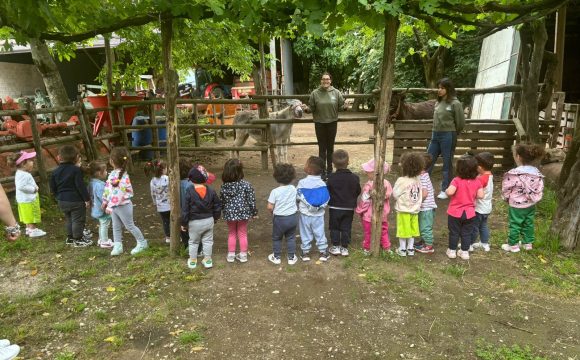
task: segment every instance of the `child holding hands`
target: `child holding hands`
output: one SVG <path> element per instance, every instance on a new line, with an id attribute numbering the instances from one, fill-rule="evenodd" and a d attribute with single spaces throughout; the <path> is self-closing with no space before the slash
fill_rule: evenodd
<path id="1" fill-rule="evenodd" d="M 478 164 L 476 159 L 470 155 L 465 155 L 456 161 L 456 167 L 457 177 L 453 178 L 449 186 L 446 190 L 446 194 L 450 197 L 449 205 L 447 211 L 448 217 L 449 245 L 446 253 L 449 258 L 453 260 L 457 256 L 464 260 L 470 260 L 469 251 L 471 244 L 475 223 L 475 201 L 484 197 L 484 192 L 481 182 L 476 178 L 478 174 L 477 168 Z M 458 244 L 461 239 L 461 249 L 457 250 Z"/>

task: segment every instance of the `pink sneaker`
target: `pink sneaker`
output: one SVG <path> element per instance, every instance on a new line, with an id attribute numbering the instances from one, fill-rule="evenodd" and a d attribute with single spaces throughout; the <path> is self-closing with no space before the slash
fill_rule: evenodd
<path id="1" fill-rule="evenodd" d="M 507 252 L 509 252 L 516 253 L 520 251 L 520 249 L 519 245 L 515 244 L 517 245 L 510 246 L 510 245 L 506 243 L 507 244 L 502 244 L 501 249 Z"/>
<path id="2" fill-rule="evenodd" d="M 110 239 L 106 240 L 108 241 L 102 241 L 104 242 L 99 241 L 98 246 L 99 244 L 99 247 L 107 249 L 111 249 L 112 248 L 114 244 L 112 240 Z"/>
<path id="3" fill-rule="evenodd" d="M 532 243 L 527 243 L 523 245 L 524 249 L 524 250 L 529 251 L 533 249 L 533 247 Z"/>

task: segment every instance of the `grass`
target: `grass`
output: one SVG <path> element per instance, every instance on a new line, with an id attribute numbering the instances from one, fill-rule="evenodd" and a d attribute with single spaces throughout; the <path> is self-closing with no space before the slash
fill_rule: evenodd
<path id="1" fill-rule="evenodd" d="M 431 274 L 426 270 L 423 263 L 416 268 L 415 272 L 411 273 L 407 278 L 408 280 L 416 285 L 423 290 L 429 291 L 435 286 L 435 282 L 432 278 Z"/>
<path id="2" fill-rule="evenodd" d="M 467 271 L 466 267 L 460 264 L 452 264 L 444 267 L 442 271 L 444 273 L 455 277 L 459 279 L 462 278 Z"/>
<path id="3" fill-rule="evenodd" d="M 178 335 L 178 340 L 181 345 L 193 345 L 198 344 L 203 341 L 204 338 L 203 333 L 203 328 L 199 328 L 190 331 L 186 331 Z"/>
<path id="4" fill-rule="evenodd" d="M 480 360 L 548 360 L 548 358 L 542 357 L 534 354 L 534 352 L 531 347 L 527 346 L 523 347 L 516 345 L 510 347 L 505 345 L 498 346 L 480 341 L 479 340 L 475 354 Z"/>
<path id="5" fill-rule="evenodd" d="M 79 329 L 80 326 L 78 322 L 74 320 L 67 320 L 67 321 L 55 323 L 52 326 L 53 329 L 62 333 L 71 333 Z"/>
<path id="6" fill-rule="evenodd" d="M 55 360 L 72 360 L 76 359 L 76 354 L 73 352 L 67 351 L 65 351 L 60 353 L 55 356 Z"/>

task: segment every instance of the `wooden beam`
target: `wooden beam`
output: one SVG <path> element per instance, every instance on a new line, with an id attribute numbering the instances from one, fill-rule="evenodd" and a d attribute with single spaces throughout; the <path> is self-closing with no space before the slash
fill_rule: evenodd
<path id="1" fill-rule="evenodd" d="M 554 52 L 556 55 L 558 64 L 556 69 L 555 76 L 555 82 L 554 91 L 561 91 L 562 89 L 563 70 L 564 54 L 566 31 L 566 27 L 567 5 L 563 5 L 556 13 L 555 39 L 554 40 Z"/>

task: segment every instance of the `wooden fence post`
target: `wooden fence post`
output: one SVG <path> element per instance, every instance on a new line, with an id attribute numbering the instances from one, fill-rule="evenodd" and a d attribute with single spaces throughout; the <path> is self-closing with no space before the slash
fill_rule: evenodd
<path id="1" fill-rule="evenodd" d="M 43 195 L 50 195 L 49 185 L 49 181 L 47 173 L 46 168 L 42 154 L 42 149 L 38 127 L 36 112 L 29 100 L 26 104 L 26 109 L 29 114 L 34 146 L 36 153 L 37 166 L 41 180 L 39 185 L 40 191 Z"/>
<path id="2" fill-rule="evenodd" d="M 89 161 L 95 160 L 97 156 L 96 151 L 96 147 L 92 138 L 92 134 L 88 133 L 87 125 L 82 109 L 83 106 L 82 99 L 79 98 L 77 102 L 76 109 L 76 113 L 79 120 L 79 124 L 81 128 L 81 137 L 83 141 L 83 145 Z"/>
<path id="3" fill-rule="evenodd" d="M 194 143 L 195 147 L 199 147 L 201 142 L 199 129 L 195 127 L 194 132 Z M 197 105 L 196 103 L 193 103 L 193 116 L 194 124 L 197 125 L 199 124 L 199 116 L 198 112 Z"/>

